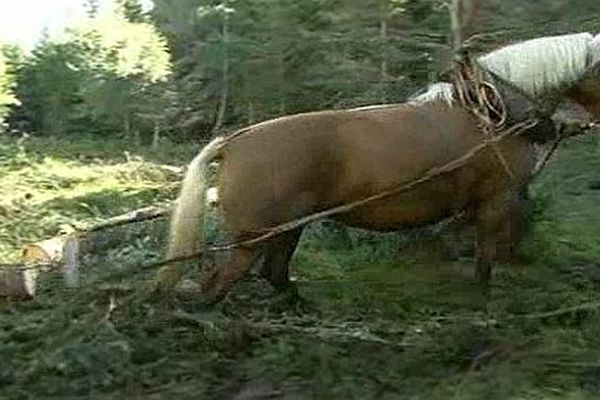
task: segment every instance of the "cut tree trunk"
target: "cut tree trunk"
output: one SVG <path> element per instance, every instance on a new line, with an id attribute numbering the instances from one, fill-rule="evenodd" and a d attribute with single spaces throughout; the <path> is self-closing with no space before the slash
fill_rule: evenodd
<path id="1" fill-rule="evenodd" d="M 63 269 L 63 273 L 67 284 L 77 284 L 73 276 L 78 268 L 77 240 L 74 235 L 74 230 L 70 227 L 61 227 L 58 236 L 35 243 L 26 244 L 23 248 L 22 257 L 23 265 L 8 265 L 0 267 L 0 297 L 28 299 L 34 296 L 39 279 L 41 273 L 53 270 Z"/>
<path id="2" fill-rule="evenodd" d="M 109 219 L 99 224 L 90 226 L 80 231 L 75 231 L 72 227 L 66 226 L 61 227 L 57 236 L 49 239 L 34 243 L 30 243 L 23 246 L 22 259 L 22 264 L 14 265 L 0 265 L 0 297 L 26 299 L 33 297 L 39 280 L 40 273 L 51 270 L 60 271 L 63 275 L 65 285 L 72 287 L 77 286 L 79 279 L 79 273 L 81 269 L 81 261 L 82 243 L 96 233 L 129 224 L 154 220 L 168 215 L 171 210 L 171 206 L 163 208 L 155 207 L 147 207 L 132 211 Z"/>
<path id="3" fill-rule="evenodd" d="M 39 242 L 25 245 L 23 249 L 23 262 L 32 264 L 51 266 L 60 262 L 63 257 L 63 250 L 65 238 L 61 236 L 59 236 Z"/>
<path id="4" fill-rule="evenodd" d="M 35 296 L 37 280 L 39 273 L 38 267 L 25 267 L 21 265 L 0 265 L 0 297 L 19 299 L 29 299 Z"/>

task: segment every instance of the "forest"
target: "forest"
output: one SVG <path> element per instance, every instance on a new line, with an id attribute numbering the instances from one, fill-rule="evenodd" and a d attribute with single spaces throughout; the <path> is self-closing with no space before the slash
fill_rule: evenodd
<path id="1" fill-rule="evenodd" d="M 55 237 L 66 227 L 82 233 L 80 269 L 74 286 L 58 271 L 39 270 L 35 295 L 27 299 L 0 298 L 0 399 L 12 399 L 263 399 L 553 399 L 586 400 L 600 397 L 600 302 L 600 219 L 596 209 L 600 200 L 600 138 L 592 133 L 564 141 L 531 188 L 530 227 L 514 264 L 498 265 L 486 305 L 472 279 L 474 261 L 473 230 L 432 229 L 379 233 L 349 228 L 325 219 L 308 226 L 290 263 L 300 299 L 281 294 L 254 275 L 242 281 L 217 305 L 206 305 L 191 290 L 159 298 L 148 290 L 162 259 L 168 230 L 166 214 L 140 222 L 96 229 L 135 209 L 168 209 L 179 191 L 186 166 L 210 139 L 268 119 L 305 112 L 404 102 L 439 78 L 452 64 L 457 41 L 475 55 L 536 37 L 582 32 L 600 33 L 600 3 L 596 0 L 256 0 L 152 0 L 151 6 L 138 0 L 82 0 L 86 14 L 71 20 L 60 32 L 45 32 L 30 50 L 0 37 L 0 204 L 0 281 L 22 263 L 24 246 Z M 454 5 L 461 4 L 461 21 L 453 26 L 452 15 Z M 198 266 L 191 267 L 187 278 L 195 280 Z"/>

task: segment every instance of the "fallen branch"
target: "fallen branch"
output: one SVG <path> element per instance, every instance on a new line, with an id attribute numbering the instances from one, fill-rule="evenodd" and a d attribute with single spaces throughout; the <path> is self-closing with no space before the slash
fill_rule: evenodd
<path id="1" fill-rule="evenodd" d="M 275 334 L 296 333 L 313 337 L 317 337 L 323 340 L 334 340 L 357 341 L 380 344 L 397 347 L 405 348 L 406 344 L 402 342 L 396 343 L 378 336 L 363 329 L 350 327 L 348 324 L 341 324 L 338 326 L 309 327 L 296 324 L 292 321 L 288 321 L 282 322 L 267 322 L 237 321 L 226 324 L 229 325 L 235 325 L 249 328 L 261 334 Z M 172 315 L 175 319 L 187 322 L 190 322 L 203 328 L 214 328 L 215 324 L 212 320 L 204 320 L 198 316 L 180 311 Z"/>
<path id="2" fill-rule="evenodd" d="M 535 313 L 523 315 L 512 316 L 509 320 L 520 319 L 525 319 L 529 320 L 534 319 L 541 319 L 559 316 L 569 314 L 580 311 L 587 311 L 596 310 L 600 309 L 600 301 L 596 301 L 582 304 L 570 307 L 562 308 L 552 311 L 539 313 Z"/>
<path id="3" fill-rule="evenodd" d="M 78 233 L 81 234 L 91 233 L 114 228 L 133 223 L 143 222 L 158 219 L 167 216 L 170 212 L 172 207 L 170 206 L 162 208 L 151 206 L 135 210 L 129 212 L 106 220 L 104 222 L 90 226 Z"/>
<path id="4" fill-rule="evenodd" d="M 250 323 L 243 324 L 253 329 L 267 332 L 271 334 L 286 333 L 297 333 L 313 337 L 317 337 L 323 340 L 353 340 L 366 342 L 404 347 L 400 344 L 394 343 L 362 329 L 342 327 L 308 327 L 298 326 L 291 324 L 262 322 L 264 323 Z"/>

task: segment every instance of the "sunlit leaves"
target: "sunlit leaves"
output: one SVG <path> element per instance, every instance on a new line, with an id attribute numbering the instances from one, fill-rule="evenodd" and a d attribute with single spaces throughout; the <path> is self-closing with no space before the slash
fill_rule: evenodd
<path id="1" fill-rule="evenodd" d="M 161 96 L 161 91 L 154 90 L 153 86 L 160 86 L 166 94 L 172 66 L 166 40 L 151 23 L 146 22 L 135 0 L 119 0 L 114 7 L 101 8 L 74 23 L 62 35 L 48 38 L 40 43 L 26 63 L 20 76 L 20 97 L 24 100 L 23 117 L 32 122 L 32 129 L 41 134 L 55 134 L 74 133 L 84 129 L 90 133 L 113 133 L 138 134 L 147 118 L 137 116 L 142 109 L 145 114 L 159 114 L 165 111 L 166 105 Z"/>
<path id="2" fill-rule="evenodd" d="M 150 23 L 132 23 L 123 16 L 111 14 L 101 14 L 94 18 L 86 18 L 69 30 L 66 41 L 78 45 L 84 52 L 84 60 L 88 69 L 105 73 L 113 74 L 118 77 L 138 76 L 152 83 L 166 79 L 170 71 L 170 59 L 166 41 Z"/>

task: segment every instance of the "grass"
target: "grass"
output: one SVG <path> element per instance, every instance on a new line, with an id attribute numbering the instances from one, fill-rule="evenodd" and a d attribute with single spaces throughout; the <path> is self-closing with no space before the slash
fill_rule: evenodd
<path id="1" fill-rule="evenodd" d="M 0 218 L 4 221 L 0 225 L 0 260 L 7 262 L 18 260 L 20 245 L 54 235 L 59 224 L 66 223 L 77 226 L 88 225 L 132 209 L 163 202 L 174 196 L 179 177 L 167 169 L 161 168 L 160 158 L 162 154 L 145 154 L 144 158 L 135 153 L 137 149 L 129 147 L 126 143 L 112 143 L 105 141 L 85 139 L 72 143 L 65 140 L 51 139 L 37 140 L 33 139 L 22 142 L 4 139 L 0 143 L 0 187 L 6 188 L 0 200 Z M 179 152 L 186 155 L 182 145 Z"/>
<path id="2" fill-rule="evenodd" d="M 499 266 L 487 305 L 472 280 L 473 262 L 468 256 L 451 262 L 423 258 L 409 252 L 399 252 L 410 237 L 399 234 L 377 235 L 326 224 L 314 226 L 304 237 L 292 263 L 303 302 L 294 305 L 260 281 L 250 277 L 216 307 L 205 307 L 193 293 L 170 298 L 155 298 L 146 290 L 155 270 L 144 266 L 159 256 L 164 226 L 140 233 L 111 232 L 110 245 L 90 252 L 80 288 L 64 288 L 60 276 L 49 275 L 35 300 L 23 303 L 5 302 L 0 307 L 0 399 L 88 398 L 93 399 L 249 399 L 272 398 L 297 399 L 506 399 L 517 400 L 550 399 L 585 400 L 598 398 L 600 377 L 600 305 L 596 306 L 600 284 L 600 222 L 595 209 L 600 195 L 600 143 L 594 138 L 581 138 L 567 143 L 534 187 L 536 203 L 533 232 L 523 245 L 524 260 L 517 265 Z M 0 180 L 8 192 L 0 201 L 1 256 L 12 261 L 21 243 L 53 234 L 57 223 L 87 224 L 139 206 L 173 198 L 179 180 L 159 167 L 162 163 L 181 165 L 194 153 L 189 149 L 171 149 L 171 156 L 130 148 L 129 162 L 123 154 L 126 143 L 100 143 L 88 140 L 74 143 L 35 139 L 19 145 L 9 141 L 1 141 Z"/>

